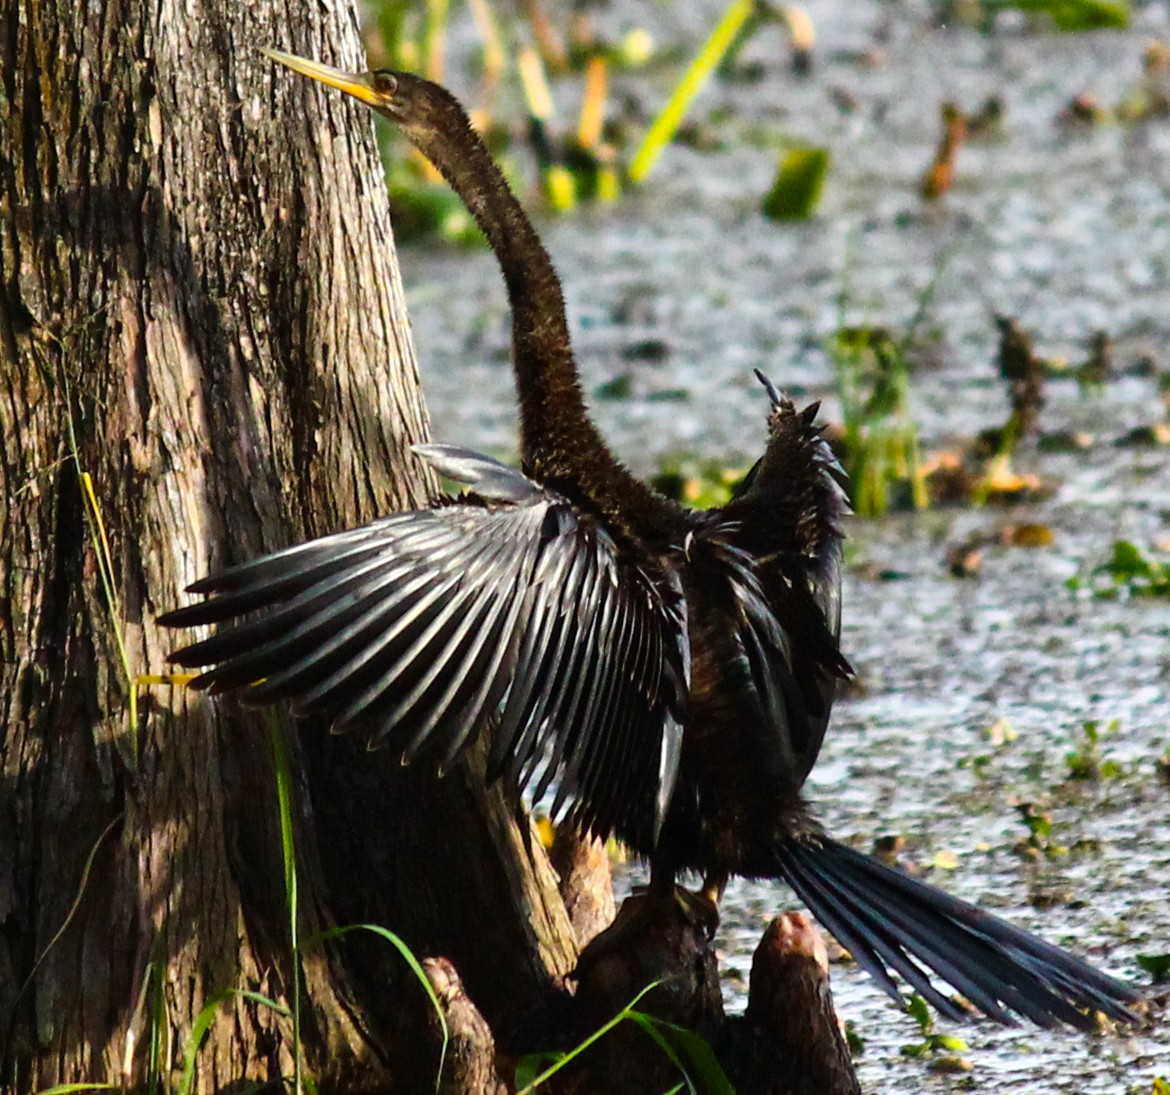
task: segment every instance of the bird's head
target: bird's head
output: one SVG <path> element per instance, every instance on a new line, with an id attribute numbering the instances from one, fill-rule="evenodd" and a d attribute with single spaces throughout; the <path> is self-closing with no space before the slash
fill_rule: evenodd
<path id="1" fill-rule="evenodd" d="M 435 130 L 450 128 L 452 114 L 459 118 L 463 117 L 462 111 L 452 96 L 441 87 L 414 74 L 386 69 L 357 73 L 347 72 L 285 52 L 261 47 L 260 52 L 293 71 L 345 92 L 388 118 L 400 127 L 415 145 L 426 148 Z"/>

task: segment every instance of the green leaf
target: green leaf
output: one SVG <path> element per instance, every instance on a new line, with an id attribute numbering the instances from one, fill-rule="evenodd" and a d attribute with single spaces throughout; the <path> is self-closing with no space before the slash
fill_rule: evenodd
<path id="1" fill-rule="evenodd" d="M 814 213 L 821 198 L 831 159 L 829 151 L 822 147 L 807 147 L 789 150 L 782 159 L 776 179 L 762 206 L 764 215 L 773 220 L 782 221 L 806 220 Z"/>
<path id="2" fill-rule="evenodd" d="M 923 1033 L 928 1033 L 933 1024 L 928 1004 L 921 996 L 915 993 L 910 998 L 906 1005 L 906 1011 L 918 1024 Z"/>
<path id="3" fill-rule="evenodd" d="M 1088 581 L 1072 579 L 1067 583 L 1070 589 L 1089 588 L 1097 598 L 1115 597 L 1120 589 L 1135 597 L 1170 597 L 1170 565 L 1163 561 L 1151 558 L 1129 541 L 1119 540 L 1114 543 L 1110 559 L 1090 572 Z"/>
<path id="4" fill-rule="evenodd" d="M 451 242 L 468 247 L 486 245 L 486 240 L 461 200 L 447 186 L 421 182 L 399 183 L 391 183 L 388 187 L 395 237 L 400 240 L 412 240 L 436 235 Z"/>
<path id="5" fill-rule="evenodd" d="M 725 505 L 732 498 L 744 477 L 746 469 L 727 466 L 715 460 L 684 455 L 665 458 L 651 484 L 662 493 L 693 508 L 704 509 Z"/>
<path id="6" fill-rule="evenodd" d="M 1163 954 L 1138 954 L 1136 960 L 1140 967 L 1150 974 L 1155 983 L 1162 983 L 1170 980 L 1170 953 Z"/>
<path id="7" fill-rule="evenodd" d="M 518 1083 L 514 1085 L 519 1095 L 526 1095 L 540 1086 L 553 1075 L 572 1061 L 598 1040 L 629 1016 L 630 1012 L 641 999 L 661 983 L 657 979 L 646 986 L 618 1013 L 571 1050 L 558 1056 L 550 1066 L 522 1087 Z"/>
<path id="8" fill-rule="evenodd" d="M 519 1090 L 531 1089 L 539 1075 L 551 1066 L 561 1061 L 565 1054 L 561 1052 L 537 1052 L 522 1057 L 517 1061 L 514 1077 L 514 1086 Z"/>
<path id="9" fill-rule="evenodd" d="M 629 1017 L 639 1023 L 655 1040 L 683 1074 L 689 1090 L 701 1095 L 735 1095 L 735 1090 L 707 1041 L 694 1031 L 641 1012 L 631 1011 Z"/>
<path id="10" fill-rule="evenodd" d="M 950 1052 L 962 1052 L 969 1048 L 965 1040 L 958 1036 L 946 1034 L 931 1035 L 932 1047 L 937 1050 L 944 1050 Z"/>
<path id="11" fill-rule="evenodd" d="M 1138 577 L 1149 576 L 1151 569 L 1150 563 L 1136 546 L 1128 541 L 1121 540 L 1114 544 L 1113 556 L 1107 567 L 1109 572 L 1115 579 L 1122 580 Z"/>
<path id="12" fill-rule="evenodd" d="M 857 1031 L 856 1026 L 852 1020 L 847 1020 L 845 1026 L 845 1037 L 850 1056 L 854 1058 L 859 1057 L 863 1054 L 865 1047 L 865 1040 Z"/>
<path id="13" fill-rule="evenodd" d="M 669 1095 L 684 1090 L 693 1095 L 735 1095 L 735 1091 L 707 1042 L 699 1035 L 687 1029 L 637 1010 L 636 1006 L 643 997 L 660 983 L 654 982 L 641 991 L 625 1008 L 574 1048 L 566 1053 L 539 1053 L 526 1056 L 517 1063 L 514 1085 L 520 1095 L 524 1095 L 535 1090 L 589 1047 L 625 1019 L 635 1022 L 657 1045 L 682 1075 L 684 1082 L 676 1086 Z"/>
<path id="14" fill-rule="evenodd" d="M 302 1095 L 304 1077 L 301 1050 L 300 994 L 301 980 L 299 932 L 299 909 L 297 863 L 292 798 L 292 776 L 281 727 L 275 717 L 269 715 L 268 722 L 276 782 L 286 897 L 286 911 L 292 960 L 292 999 L 294 1078 L 293 1087 L 294 1095 Z"/>
<path id="15" fill-rule="evenodd" d="M 1131 6 L 1126 0 L 999 0 L 993 7 L 1012 8 L 1028 13 L 1048 16 L 1059 31 L 1076 32 L 1100 29 L 1124 29 L 1130 24 Z"/>
<path id="16" fill-rule="evenodd" d="M 81 1082 L 57 1085 L 40 1091 L 36 1095 L 66 1095 L 73 1092 L 96 1091 L 112 1091 L 121 1090 L 121 1085 L 109 1083 L 93 1082 L 94 1083 Z"/>
<path id="17" fill-rule="evenodd" d="M 699 1090 L 695 1085 L 688 1074 L 684 1064 L 673 1046 L 663 1032 L 659 1030 L 654 1018 L 642 1012 L 628 1010 L 626 1017 L 633 1021 L 645 1031 L 658 1046 L 671 1062 L 683 1075 L 686 1088 L 690 1095 L 699 1095 Z"/>

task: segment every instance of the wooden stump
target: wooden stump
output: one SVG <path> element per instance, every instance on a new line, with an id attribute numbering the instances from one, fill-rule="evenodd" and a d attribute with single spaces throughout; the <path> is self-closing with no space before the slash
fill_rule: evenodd
<path id="1" fill-rule="evenodd" d="M 744 1016 L 727 1017 L 724 1012 L 715 951 L 700 920 L 679 901 L 640 894 L 625 901 L 613 925 L 599 936 L 583 957 L 564 1048 L 574 1046 L 623 1009 L 649 984 L 660 983 L 638 1001 L 637 1010 L 700 1035 L 710 1046 L 740 1095 L 858 1095 L 860 1089 L 832 1000 L 824 942 L 810 920 L 800 913 L 788 913 L 771 922 L 753 957 L 748 1005 Z M 561 1093 L 630 1093 L 668 1090 L 680 1080 L 677 1068 L 638 1024 L 624 1021 L 587 1050 L 552 1090 Z M 677 1054 L 686 1062 L 685 1047 Z"/>

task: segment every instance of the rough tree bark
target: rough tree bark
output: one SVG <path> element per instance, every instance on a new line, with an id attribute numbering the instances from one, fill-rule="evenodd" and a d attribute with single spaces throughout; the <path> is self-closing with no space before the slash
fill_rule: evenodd
<path id="1" fill-rule="evenodd" d="M 0 0 L 0 348 L 0 652 L 0 1085 L 31 1092 L 59 1082 L 175 1080 L 198 1013 L 223 990 L 257 991 L 288 1005 L 293 976 L 270 733 L 282 735 L 291 757 L 300 863 L 300 939 L 335 924 L 375 919 L 400 931 L 421 953 L 444 953 L 497 1016 L 551 984 L 573 961 L 571 932 L 547 868 L 501 800 L 461 770 L 438 785 L 425 772 L 403 774 L 393 758 L 304 727 L 305 750 L 292 729 L 158 685 L 140 689 L 131 725 L 133 680 L 161 672 L 173 639 L 152 622 L 195 577 L 258 552 L 425 500 L 429 484 L 407 447 L 426 432 L 370 119 L 362 109 L 278 72 L 252 48 L 268 42 L 343 64 L 360 58 L 356 19 L 349 5 L 242 5 L 230 0 Z M 331 1089 L 389 1086 L 398 1070 L 391 1027 L 401 982 L 400 963 L 386 943 L 366 942 L 358 964 L 320 946 L 302 951 L 304 1056 Z M 291 1022 L 247 996 L 225 997 L 197 1058 L 199 1091 L 293 1072 Z M 445 891 L 420 884 L 437 861 Z M 103 527 L 98 530 L 83 479 L 89 476 Z M 106 542 L 112 583 L 102 582 Z"/>

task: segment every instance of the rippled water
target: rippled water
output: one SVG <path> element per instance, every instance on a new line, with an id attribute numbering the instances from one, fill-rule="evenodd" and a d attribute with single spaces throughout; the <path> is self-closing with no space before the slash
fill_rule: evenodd
<path id="1" fill-rule="evenodd" d="M 808 3 L 818 33 L 817 68 L 803 82 L 787 71 L 776 32 L 759 36 L 744 55 L 764 67 L 761 81 L 711 86 L 693 114 L 725 140 L 718 152 L 670 149 L 649 186 L 612 209 L 586 211 L 542 227 L 563 279 L 587 389 L 628 374 L 632 397 L 596 403 L 596 417 L 622 456 L 643 473 L 678 451 L 745 461 L 762 443 L 766 400 L 750 375 L 756 365 L 837 415 L 824 340 L 836 327 L 843 293 L 848 321 L 905 325 L 928 285 L 938 280 L 927 322 L 941 333 L 933 367 L 915 378 L 915 410 L 928 451 L 1005 420 L 1006 397 L 994 371 L 994 312 L 1016 315 L 1044 353 L 1080 360 L 1095 329 L 1110 332 L 1121 371 L 1145 354 L 1170 371 L 1170 121 L 1071 130 L 1056 120 L 1069 98 L 1084 91 L 1109 104 L 1138 83 L 1142 49 L 1150 36 L 1170 37 L 1170 17 L 1162 4 L 1140 6 L 1131 32 L 1064 36 L 1036 33 L 1009 21 L 992 37 L 967 29 L 931 29 L 926 4 Z M 1156 780 L 1155 760 L 1170 744 L 1170 605 L 1094 600 L 1066 588 L 1066 578 L 1103 560 L 1119 535 L 1146 545 L 1170 538 L 1170 462 L 1165 451 L 1116 446 L 1127 429 L 1164 416 L 1155 378 L 1129 371 L 1099 395 L 1083 396 L 1072 380 L 1051 383 L 1043 424 L 1092 432 L 1094 447 L 1075 456 L 1023 452 L 1018 464 L 1056 487 L 1049 500 L 1007 510 L 958 510 L 853 523 L 843 643 L 862 680 L 858 695 L 841 701 L 810 788 L 830 829 L 840 837 L 904 834 L 908 861 L 929 864 L 938 850 L 957 855 L 958 866 L 931 879 L 1142 984 L 1135 954 L 1170 952 L 1170 789 Z M 966 1029 L 974 1073 L 938 1076 L 898 1052 L 918 1031 L 854 968 L 833 968 L 837 1004 L 867 1044 L 859 1065 L 866 1090 L 1148 1092 L 1153 1075 L 1170 1076 L 1170 1035 L 1165 1030 L 1096 1038 L 1022 1030 Z M 436 437 L 507 455 L 515 449 L 506 300 L 490 255 L 431 246 L 404 248 L 401 258 Z M 779 155 L 769 142 L 786 134 L 831 146 L 834 166 L 819 217 L 808 224 L 778 227 L 757 214 Z M 956 187 L 936 209 L 923 207 L 916 188 L 937 140 L 939 103 L 950 98 L 972 111 L 991 93 L 1005 100 L 1007 133 L 960 151 Z M 765 920 L 795 900 L 777 885 L 735 883 L 727 895 L 721 944 L 732 1002 Z M 1055 536 L 1050 548 L 986 548 L 978 579 L 954 580 L 943 563 L 949 544 L 1023 520 L 1048 524 Z M 719 4 L 619 6 L 604 17 L 612 27 L 647 25 L 662 42 L 698 42 Z M 1101 783 L 1069 782 L 1066 756 L 1082 739 L 1086 719 L 1121 723 L 1103 747 L 1124 773 Z M 1057 842 L 1092 849 L 1034 863 L 1013 850 L 1028 835 L 1014 805 L 1033 800 L 1051 810 Z M 628 89 L 651 114 L 671 79 L 630 79 Z M 1009 719 L 1018 739 L 995 749 L 984 732 L 996 719 Z M 961 761 L 990 754 L 982 780 Z M 855 51 L 881 49 L 877 68 L 857 62 Z M 1034 892 L 1057 893 L 1056 905 L 1033 904 Z M 847 114 L 834 104 L 847 94 L 856 106 Z"/>

